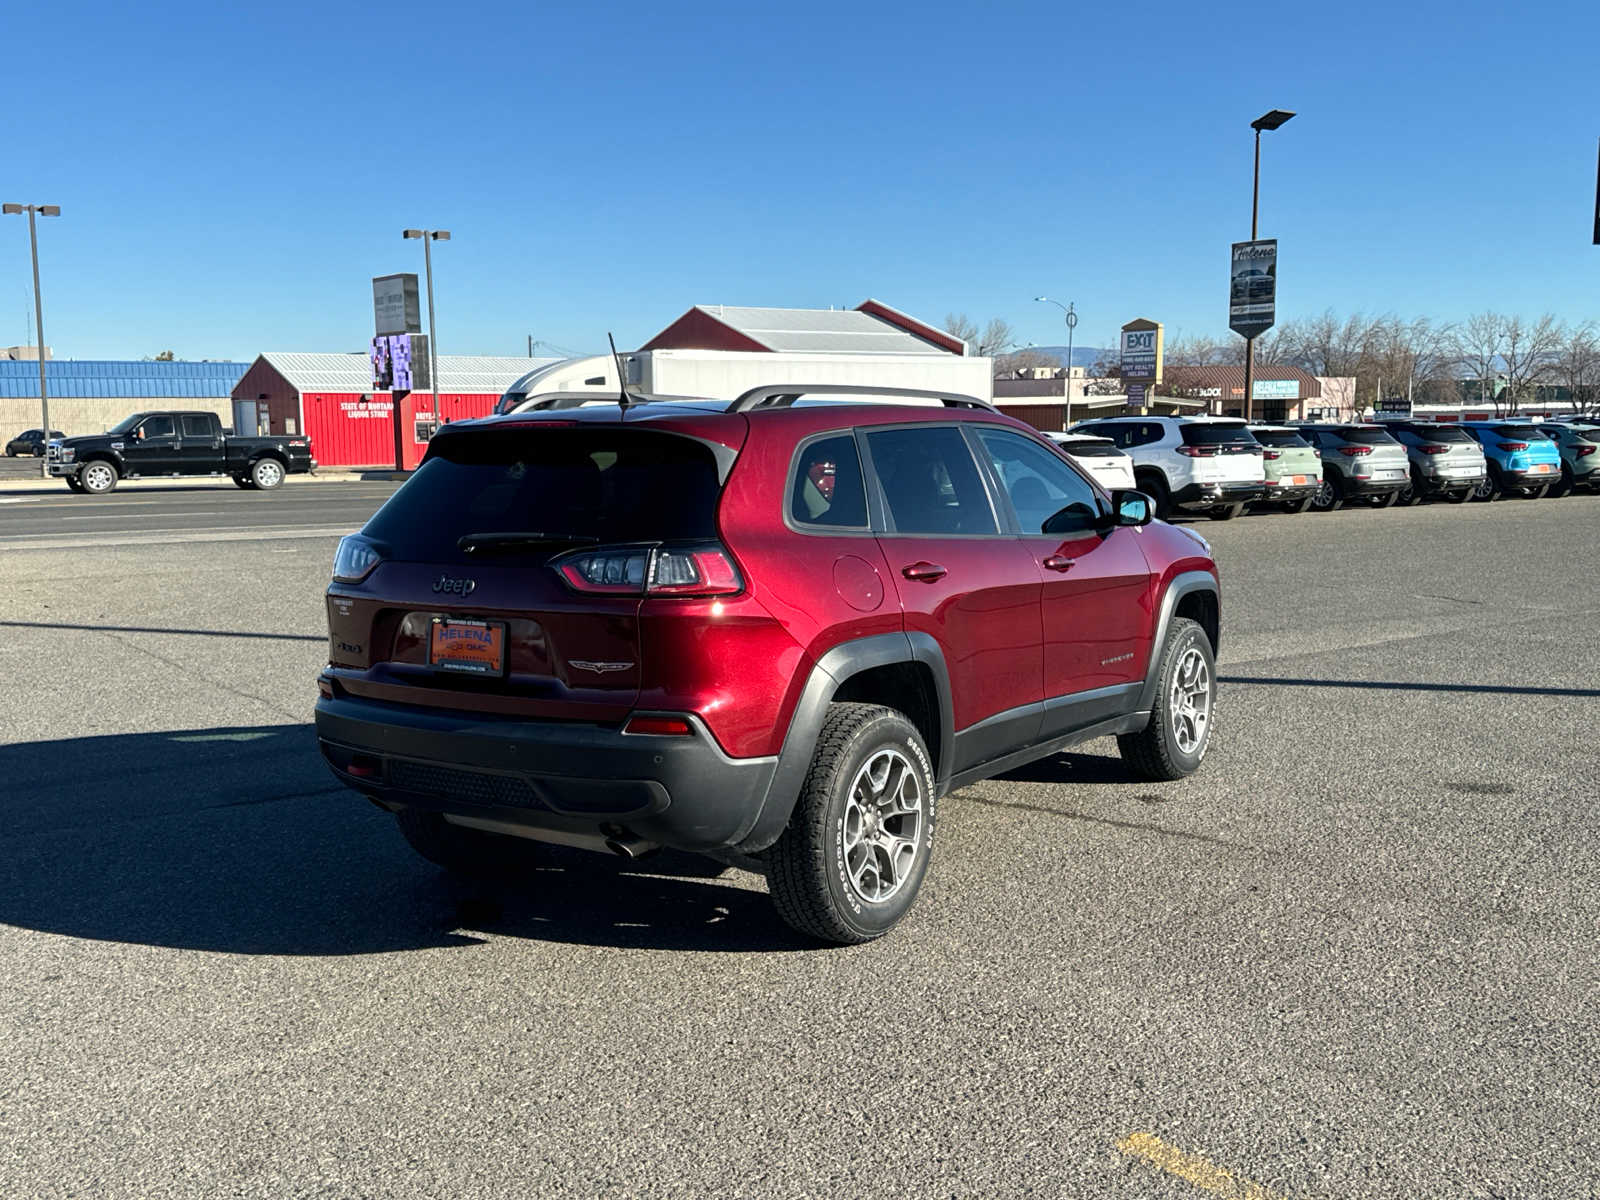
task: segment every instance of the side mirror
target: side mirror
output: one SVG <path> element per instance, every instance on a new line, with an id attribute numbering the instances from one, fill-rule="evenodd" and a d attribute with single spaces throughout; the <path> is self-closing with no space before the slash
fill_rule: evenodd
<path id="1" fill-rule="evenodd" d="M 1154 504 L 1150 497 L 1144 493 L 1133 490 L 1116 490 L 1110 493 L 1114 510 L 1114 524 L 1118 526 L 1141 526 L 1149 524 L 1153 518 Z"/>

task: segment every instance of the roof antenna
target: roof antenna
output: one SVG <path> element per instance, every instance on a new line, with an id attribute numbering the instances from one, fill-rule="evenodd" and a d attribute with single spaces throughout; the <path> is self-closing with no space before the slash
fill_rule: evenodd
<path id="1" fill-rule="evenodd" d="M 626 371 L 622 360 L 616 348 L 612 334 L 608 331 L 608 340 L 610 344 L 612 355 L 619 373 L 619 406 L 624 412 L 631 402 L 626 389 Z"/>

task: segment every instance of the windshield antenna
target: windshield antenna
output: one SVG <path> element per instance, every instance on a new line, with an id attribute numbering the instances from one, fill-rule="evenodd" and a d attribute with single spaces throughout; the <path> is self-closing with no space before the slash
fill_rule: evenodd
<path id="1" fill-rule="evenodd" d="M 608 341 L 610 345 L 613 358 L 619 372 L 619 406 L 624 412 L 631 402 L 626 389 L 626 371 L 622 360 L 616 348 L 612 334 L 608 331 Z"/>

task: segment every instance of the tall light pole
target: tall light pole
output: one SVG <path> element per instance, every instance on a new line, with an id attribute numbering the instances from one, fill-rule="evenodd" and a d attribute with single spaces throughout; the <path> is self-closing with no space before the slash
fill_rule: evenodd
<path id="1" fill-rule="evenodd" d="M 42 297 L 38 261 L 36 215 L 55 217 L 60 215 L 60 207 L 53 205 L 24 205 L 6 202 L 0 209 L 5 214 L 19 215 L 25 211 L 28 215 L 35 304 L 35 327 L 37 338 L 39 381 L 43 423 L 42 434 L 47 446 L 51 436 L 46 378 L 45 339 L 42 315 Z M 48 465 L 42 465 L 42 472 L 48 474 Z"/>
<path id="2" fill-rule="evenodd" d="M 1251 242 L 1257 241 L 1258 235 L 1259 189 L 1261 134 L 1264 130 L 1276 130 L 1297 114 L 1291 111 L 1274 109 L 1250 123 L 1255 135 L 1252 205 Z M 1254 355 L 1253 349 L 1254 336 L 1246 338 L 1246 350 L 1244 414 L 1246 421 L 1252 418 L 1253 400 Z M 1276 296 L 1274 288 L 1274 309 L 1276 304 Z"/>
<path id="3" fill-rule="evenodd" d="M 444 230 L 405 229 L 402 234 L 404 239 L 421 239 L 424 245 L 426 282 L 428 302 L 430 379 L 434 420 L 436 426 L 439 419 L 440 382 L 437 368 L 437 348 L 434 309 L 433 284 L 431 270 L 431 242 L 436 241 L 446 241 L 451 239 L 451 232 Z"/>
<path id="4" fill-rule="evenodd" d="M 1064 318 L 1068 332 L 1067 376 L 1064 390 L 1066 402 L 1065 427 L 1070 428 L 1072 421 L 1073 349 L 1073 338 L 1078 319 L 1075 309 L 1075 302 L 1070 302 L 1065 306 L 1046 296 L 1035 297 L 1036 302 L 1045 302 L 1053 304 L 1064 312 Z"/>

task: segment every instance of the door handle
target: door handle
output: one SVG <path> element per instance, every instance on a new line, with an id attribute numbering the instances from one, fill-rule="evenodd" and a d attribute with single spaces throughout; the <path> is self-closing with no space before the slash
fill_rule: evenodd
<path id="1" fill-rule="evenodd" d="M 1042 565 L 1047 569 L 1058 572 L 1065 572 L 1071 569 L 1075 564 L 1075 559 L 1061 555 L 1051 555 L 1043 560 Z"/>
<path id="2" fill-rule="evenodd" d="M 907 566 L 902 569 L 903 576 L 910 580 L 925 582 L 933 582 L 945 576 L 948 572 L 944 566 L 923 560 Z"/>

